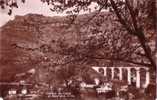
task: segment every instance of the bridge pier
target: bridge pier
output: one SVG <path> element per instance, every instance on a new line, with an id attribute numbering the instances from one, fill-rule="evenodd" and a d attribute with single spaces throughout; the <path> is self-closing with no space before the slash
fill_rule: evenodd
<path id="1" fill-rule="evenodd" d="M 146 69 L 146 77 L 145 88 L 149 85 L 150 81 L 150 74 L 149 69 Z"/>
<path id="2" fill-rule="evenodd" d="M 122 69 L 123 68 L 119 68 L 119 80 L 123 80 Z"/>
<path id="3" fill-rule="evenodd" d="M 128 76 L 127 74 L 128 77 L 127 78 L 129 86 L 131 83 L 131 68 L 127 68 Z"/>
<path id="4" fill-rule="evenodd" d="M 114 79 L 114 67 L 112 67 L 111 70 L 111 79 Z"/>
<path id="5" fill-rule="evenodd" d="M 107 68 L 106 67 L 102 68 L 104 69 L 104 76 L 107 76 Z"/>
<path id="6" fill-rule="evenodd" d="M 136 68 L 136 87 L 139 88 L 140 88 L 140 69 L 138 68 Z"/>

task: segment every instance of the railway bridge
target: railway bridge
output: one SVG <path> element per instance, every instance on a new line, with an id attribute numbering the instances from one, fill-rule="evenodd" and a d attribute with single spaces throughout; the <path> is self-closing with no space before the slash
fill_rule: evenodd
<path id="1" fill-rule="evenodd" d="M 125 79 L 127 79 L 127 83 L 130 84 L 131 84 L 132 80 L 133 79 L 134 79 L 136 83 L 136 87 L 138 88 L 143 87 L 145 88 L 149 85 L 150 81 L 150 75 L 149 68 L 145 67 L 103 67 L 93 66 L 92 68 L 99 73 L 103 74 L 105 77 L 110 77 L 111 81 L 112 80 L 118 77 L 118 79 L 121 81 L 123 81 L 124 77 L 128 77 Z M 141 78 L 145 78 L 144 80 L 146 81 L 144 82 L 145 83 L 141 82 Z M 144 74 L 140 74 L 143 72 L 144 72 Z M 117 77 L 115 77 L 116 75 Z M 124 74 L 125 73 L 127 74 Z"/>

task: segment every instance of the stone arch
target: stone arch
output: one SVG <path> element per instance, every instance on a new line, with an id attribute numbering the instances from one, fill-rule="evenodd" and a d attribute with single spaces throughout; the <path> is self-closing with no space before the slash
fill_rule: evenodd
<path id="1" fill-rule="evenodd" d="M 99 68 L 98 71 L 100 74 L 104 75 L 104 69 L 103 68 Z"/>
<path id="2" fill-rule="evenodd" d="M 106 75 L 107 73 L 107 80 L 111 80 L 112 75 L 111 72 L 111 68 L 106 68 L 106 73 L 107 71 Z"/>
<path id="3" fill-rule="evenodd" d="M 140 68 L 140 86 L 145 87 L 146 79 L 146 72 L 147 72 L 145 68 Z"/>
<path id="4" fill-rule="evenodd" d="M 130 69 L 131 73 L 131 84 L 135 86 L 136 86 L 136 75 L 137 77 L 136 73 L 136 69 L 134 68 L 132 68 Z"/>
<path id="5" fill-rule="evenodd" d="M 125 82 L 128 82 L 128 73 L 127 68 L 122 68 L 122 73 L 123 79 L 121 79 Z"/>
<path id="6" fill-rule="evenodd" d="M 114 68 L 114 79 L 119 79 L 119 76 L 120 72 L 119 68 Z"/>

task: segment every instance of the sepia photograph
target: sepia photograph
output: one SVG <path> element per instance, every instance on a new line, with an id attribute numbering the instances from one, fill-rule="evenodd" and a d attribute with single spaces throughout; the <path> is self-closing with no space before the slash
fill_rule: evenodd
<path id="1" fill-rule="evenodd" d="M 157 77 L 156 73 L 157 63 L 157 33 L 156 35 L 157 12 L 156 8 L 157 4 L 156 0 L 0 0 L 0 100 L 157 100 Z"/>

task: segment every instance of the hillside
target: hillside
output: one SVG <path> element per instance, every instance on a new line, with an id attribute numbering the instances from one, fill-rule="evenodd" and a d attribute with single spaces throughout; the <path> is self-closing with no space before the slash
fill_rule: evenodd
<path id="1" fill-rule="evenodd" d="M 45 54 L 39 50 L 40 47 L 44 45 L 49 45 L 52 49 L 53 47 L 53 51 L 57 51 L 61 48 L 57 47 L 57 42 L 61 40 L 63 40 L 70 46 L 77 44 L 80 40 L 79 34 L 77 34 L 80 27 L 73 25 L 69 24 L 71 23 L 69 17 L 57 17 L 59 16 L 51 17 L 46 17 L 42 15 L 32 14 L 27 14 L 29 15 L 21 16 L 16 16 L 14 20 L 10 21 L 5 25 L 1 28 L 0 38 L 1 44 L 0 52 L 1 56 L 0 65 L 0 69 L 1 73 L 0 78 L 5 81 L 8 80 L 13 79 L 13 78 L 15 74 L 24 72 L 39 65 L 40 65 L 41 60 L 40 58 L 46 55 L 49 55 L 55 59 L 59 56 L 58 55 L 51 53 L 52 54 L 46 53 Z M 93 16 L 93 14 L 81 15 L 76 18 L 75 23 L 76 24 L 80 24 L 85 22 L 89 18 Z M 109 15 L 108 13 L 104 13 L 105 15 Z"/>
<path id="2" fill-rule="evenodd" d="M 136 64 L 139 66 L 147 64 L 143 64 L 142 61 L 149 62 L 146 58 L 138 54 L 138 52 L 143 52 L 143 49 L 139 47 L 139 43 L 138 43 L 137 39 L 127 34 L 120 26 L 117 22 L 113 15 L 107 12 L 102 12 L 98 14 L 96 13 L 87 14 L 76 16 L 65 16 L 63 17 L 59 16 L 51 17 L 47 17 L 42 15 L 34 14 L 30 14 L 23 16 L 16 16 L 14 20 L 8 22 L 7 24 L 0 28 L 1 32 L 0 33 L 1 38 L 0 39 L 1 46 L 0 49 L 0 57 L 1 55 L 0 64 L 0 72 L 1 70 L 0 80 L 6 81 L 10 80 L 14 80 L 14 76 L 19 73 L 27 72 L 30 69 L 35 68 L 40 72 L 46 72 L 52 70 L 52 72 L 66 66 L 69 63 L 73 65 L 78 65 L 79 69 L 83 66 L 90 66 L 94 65 L 101 66 L 128 66 L 128 63 Z M 97 55 L 100 55 L 100 59 L 97 59 Z M 47 73 L 45 73 L 45 77 L 47 78 Z M 93 18 L 94 15 L 97 14 L 97 16 Z M 77 17 L 74 20 L 73 17 Z"/>

